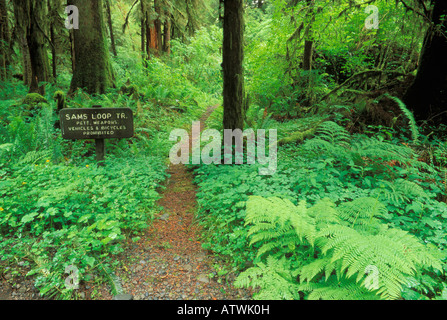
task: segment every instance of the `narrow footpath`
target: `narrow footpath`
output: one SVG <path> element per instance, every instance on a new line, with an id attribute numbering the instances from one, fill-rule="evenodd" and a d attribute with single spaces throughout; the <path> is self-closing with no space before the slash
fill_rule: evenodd
<path id="1" fill-rule="evenodd" d="M 118 270 L 116 274 L 120 280 L 125 297 L 139 300 L 250 300 L 250 292 L 238 289 L 231 286 L 232 279 L 218 279 L 214 267 L 214 258 L 202 249 L 199 239 L 201 232 L 200 227 L 195 219 L 196 205 L 196 188 L 193 182 L 193 176 L 184 165 L 171 165 L 168 170 L 170 177 L 158 203 L 163 209 L 158 215 L 149 229 L 142 235 L 140 240 L 128 246 L 121 261 L 125 267 Z M 200 120 L 202 126 L 217 106 L 208 108 Z"/>

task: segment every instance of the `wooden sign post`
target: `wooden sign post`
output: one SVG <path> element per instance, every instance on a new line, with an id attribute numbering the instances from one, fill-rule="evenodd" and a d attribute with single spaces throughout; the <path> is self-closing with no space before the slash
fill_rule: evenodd
<path id="1" fill-rule="evenodd" d="M 101 139 L 95 139 L 96 155 L 96 160 L 98 164 L 98 166 L 104 166 L 105 152 L 105 139 L 103 138 L 99 138 Z M 97 105 L 98 106 L 93 106 L 93 108 L 101 108 L 101 106 Z"/>
<path id="2" fill-rule="evenodd" d="M 60 110 L 60 120 L 62 133 L 62 137 L 69 140 L 90 139 L 94 139 L 96 147 L 96 159 L 99 165 L 103 165 L 105 156 L 105 139 L 118 138 L 131 138 L 134 134 L 133 113 L 130 108 L 103 108 L 100 106 L 93 106 L 93 108 L 68 108 Z"/>

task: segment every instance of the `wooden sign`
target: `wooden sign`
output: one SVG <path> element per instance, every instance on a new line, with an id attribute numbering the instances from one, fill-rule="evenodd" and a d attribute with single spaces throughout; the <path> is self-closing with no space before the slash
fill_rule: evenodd
<path id="1" fill-rule="evenodd" d="M 75 140 L 82 139 L 99 139 L 122 138 L 131 138 L 134 134 L 133 113 L 130 108 L 101 108 L 99 106 L 92 108 L 81 108 L 77 109 L 73 108 L 62 109 L 60 112 L 60 117 L 62 136 L 65 139 Z"/>
<path id="2" fill-rule="evenodd" d="M 95 139 L 96 151 L 96 159 L 101 167 L 104 165 L 105 149 L 104 139 L 117 138 L 132 138 L 134 134 L 133 111 L 129 108 L 101 108 L 101 106 L 93 106 L 93 108 L 72 108 L 62 109 L 59 114 L 60 118 L 62 137 L 70 140 L 91 139 Z"/>

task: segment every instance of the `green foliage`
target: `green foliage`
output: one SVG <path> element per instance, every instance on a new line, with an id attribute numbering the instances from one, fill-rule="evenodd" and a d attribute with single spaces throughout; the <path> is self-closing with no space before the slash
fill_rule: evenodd
<path id="1" fill-rule="evenodd" d="M 340 204 L 336 209 L 330 201 L 320 202 L 318 207 L 306 208 L 305 201 L 296 206 L 289 201 L 276 198 L 265 199 L 260 197 L 251 197 L 247 204 L 246 224 L 251 225 L 248 235 L 251 240 L 250 244 L 261 242 L 257 256 L 269 253 L 266 264 L 272 268 L 267 269 L 263 263 L 245 271 L 240 275 L 236 285 L 260 287 L 259 297 L 270 299 L 279 298 L 278 292 L 290 290 L 291 282 L 295 282 L 296 290 L 310 293 L 308 298 L 331 299 L 337 298 L 352 299 L 370 298 L 372 294 L 368 290 L 373 291 L 383 299 L 400 299 L 402 288 L 407 282 L 407 276 L 413 276 L 424 268 L 442 270 L 442 265 L 439 259 L 414 236 L 398 229 L 392 229 L 372 218 L 382 214 L 385 209 L 384 205 L 371 198 L 357 199 L 353 202 Z M 379 271 L 376 288 L 369 287 L 364 273 L 371 265 Z M 288 275 L 297 274 L 300 279 L 300 284 Z M 259 285 L 257 277 L 263 277 L 263 282 Z M 277 280 L 278 275 L 284 277 L 282 282 Z M 343 284 L 334 282 L 334 276 Z M 278 267 L 283 271 L 277 272 Z M 355 288 L 356 285 L 364 288 Z"/>
<path id="2" fill-rule="evenodd" d="M 199 221 L 206 228 L 204 247 L 227 257 L 236 270 L 245 270 L 236 283 L 241 286 L 257 287 L 258 298 L 287 299 L 350 299 L 410 299 L 415 296 L 426 299 L 436 298 L 443 290 L 445 263 L 445 257 L 437 255 L 445 249 L 446 204 L 437 200 L 443 191 L 427 181 L 438 178 L 435 168 L 418 160 L 418 153 L 397 139 L 386 141 L 382 138 L 350 133 L 336 122 L 327 121 L 320 124 L 314 137 L 299 145 L 290 144 L 280 148 L 278 156 L 278 169 L 275 175 L 267 177 L 257 175 L 258 165 L 220 166 L 201 166 L 195 170 L 198 187 Z M 278 137 L 322 120 L 318 117 L 314 119 L 302 119 L 277 124 Z M 372 265 L 385 273 L 378 289 L 372 291 L 365 270 Z M 430 286 L 412 284 L 411 278 L 435 284 Z M 279 273 L 284 279 L 277 279 Z"/>
<path id="3" fill-rule="evenodd" d="M 414 117 L 413 114 L 399 98 L 391 96 L 387 94 L 385 96 L 389 97 L 391 99 L 396 102 L 396 103 L 399 107 L 407 119 L 408 119 L 413 142 L 415 145 L 418 141 L 419 135 L 419 131 Z"/>
<path id="4" fill-rule="evenodd" d="M 148 226 L 155 212 L 155 202 L 159 197 L 157 190 L 165 176 L 163 162 L 157 158 L 123 159 L 107 161 L 106 168 L 97 168 L 94 164 L 82 167 L 76 167 L 51 164 L 50 159 L 43 164 L 35 164 L 41 155 L 34 154 L 28 156 L 29 160 L 20 165 L 20 169 L 13 172 L 11 176 L 1 180 L 0 207 L 0 236 L 3 240 L 0 249 L 4 261 L 24 258 L 36 263 L 28 275 L 37 274 L 36 286 L 40 288 L 42 294 L 53 293 L 60 293 L 65 296 L 73 293 L 64 289 L 64 270 L 67 265 L 75 265 L 79 268 L 82 280 L 89 270 L 97 268 L 98 264 L 111 254 L 116 254 L 122 250 L 120 240 L 126 239 L 132 234 Z"/>

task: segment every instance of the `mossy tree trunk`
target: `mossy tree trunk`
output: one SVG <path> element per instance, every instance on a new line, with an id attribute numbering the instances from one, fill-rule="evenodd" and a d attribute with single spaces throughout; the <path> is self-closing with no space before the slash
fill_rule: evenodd
<path id="1" fill-rule="evenodd" d="M 116 44 L 112 18 L 111 9 L 110 0 L 105 0 L 107 15 L 107 22 L 110 34 L 111 46 L 113 55 L 116 57 L 117 55 Z"/>
<path id="2" fill-rule="evenodd" d="M 243 65 L 244 54 L 243 43 L 244 35 L 243 0 L 222 0 L 224 4 L 223 33 L 224 31 L 223 46 L 223 92 L 224 114 L 223 121 L 224 129 L 243 129 L 246 109 L 245 104 L 244 76 Z"/>
<path id="3" fill-rule="evenodd" d="M 115 87 L 115 82 L 113 70 L 110 61 L 110 56 L 107 43 L 103 10 L 103 0 L 69 0 L 67 4 L 77 6 L 79 10 L 79 29 L 74 29 L 73 34 L 75 58 L 74 65 L 75 65 L 69 93 L 71 94 L 79 88 L 81 88 L 90 94 L 104 94 L 108 88 Z"/>
<path id="4" fill-rule="evenodd" d="M 44 95 L 45 91 L 45 84 L 39 85 L 43 82 L 47 82 L 51 81 L 49 70 L 49 63 L 47 50 L 45 46 L 46 38 L 45 40 L 46 35 L 44 34 L 45 18 L 47 14 L 46 1 L 20 0 L 14 0 L 14 9 L 16 21 L 16 25 L 18 32 L 24 35 L 28 48 L 31 67 L 31 75 L 30 92 L 35 92 Z"/>
<path id="5" fill-rule="evenodd" d="M 6 80 L 9 74 L 8 70 L 10 63 L 9 64 L 10 54 L 10 30 L 9 26 L 8 13 L 6 4 L 6 0 L 0 0 L 0 80 Z"/>
<path id="6" fill-rule="evenodd" d="M 146 65 L 147 65 L 145 61 L 150 59 L 152 55 L 159 57 L 164 47 L 162 27 L 162 12 L 161 1 L 157 0 L 154 0 L 153 4 L 146 0 L 140 0 L 141 8 L 141 47 L 144 63 Z"/>
<path id="7" fill-rule="evenodd" d="M 47 0 L 48 6 L 49 25 L 50 33 L 51 46 L 52 58 L 52 75 L 54 83 L 56 83 L 57 77 L 57 60 L 56 39 L 55 24 L 58 18 L 59 18 L 59 14 L 58 10 L 59 6 L 52 0 Z"/>
<path id="8" fill-rule="evenodd" d="M 313 0 L 307 0 L 308 10 L 305 18 L 306 22 L 306 26 L 304 38 L 305 41 L 303 57 L 303 61 L 302 62 L 304 71 L 312 71 L 312 61 L 314 45 L 313 26 L 315 19 L 314 11 L 315 1 Z"/>
<path id="9" fill-rule="evenodd" d="M 447 40 L 446 36 L 447 30 L 447 22 L 444 17 L 447 16 L 447 1 L 443 1 L 439 0 L 434 2 L 434 6 L 432 11 L 431 24 L 426 33 L 421 52 L 419 64 L 416 77 L 414 81 L 407 91 L 403 99 L 407 106 L 413 111 L 416 118 L 420 120 L 426 120 L 432 117 L 443 113 L 443 116 L 434 118 L 435 121 L 440 122 L 447 119 L 445 112 L 447 101 Z"/>
<path id="10" fill-rule="evenodd" d="M 171 48 L 170 44 L 171 38 L 171 20 L 169 15 L 166 15 L 166 20 L 165 18 L 163 33 L 164 31 L 163 40 L 163 52 L 165 52 L 168 56 L 171 52 Z"/>

